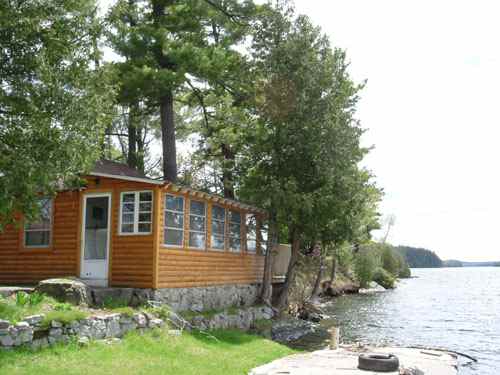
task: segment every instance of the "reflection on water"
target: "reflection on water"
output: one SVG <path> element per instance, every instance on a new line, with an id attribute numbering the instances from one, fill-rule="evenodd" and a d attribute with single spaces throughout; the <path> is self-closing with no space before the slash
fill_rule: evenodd
<path id="1" fill-rule="evenodd" d="M 401 346 L 425 346 L 446 348 L 469 354 L 479 359 L 479 363 L 460 372 L 464 374 L 500 375 L 500 268 L 449 268 L 447 269 L 412 269 L 415 278 L 401 281 L 396 290 L 372 295 L 351 295 L 337 298 L 324 309 L 333 318 L 322 321 L 321 325 L 325 328 L 335 325 L 341 327 L 342 342 L 364 342 L 374 344 L 389 344 Z M 296 346 L 309 349 L 323 348 L 327 345 L 328 335 L 324 330 L 302 339 Z"/>

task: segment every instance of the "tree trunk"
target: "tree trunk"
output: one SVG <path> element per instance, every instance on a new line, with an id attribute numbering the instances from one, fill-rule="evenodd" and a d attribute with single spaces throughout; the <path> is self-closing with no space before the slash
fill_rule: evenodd
<path id="1" fill-rule="evenodd" d="M 171 91 L 160 98 L 160 114 L 162 138 L 163 160 L 163 169 L 164 179 L 175 183 L 177 178 L 176 146 L 173 99 L 173 94 Z"/>
<path id="2" fill-rule="evenodd" d="M 279 295 L 277 299 L 276 308 L 281 312 L 287 307 L 288 297 L 290 286 L 293 282 L 295 275 L 296 266 L 298 262 L 300 253 L 300 239 L 296 230 L 293 230 L 292 233 L 291 257 L 286 276 L 285 281 L 283 285 Z"/>
<path id="3" fill-rule="evenodd" d="M 317 298 L 319 294 L 320 290 L 321 281 L 323 277 L 324 269 L 324 256 L 322 253 L 320 256 L 318 271 L 311 295 L 311 298 Z"/>
<path id="4" fill-rule="evenodd" d="M 267 252 L 265 256 L 265 260 L 263 280 L 261 287 L 260 294 L 259 298 L 261 302 L 271 307 L 272 291 L 272 269 L 274 261 L 274 253 L 277 242 L 277 224 L 275 220 L 273 215 L 269 223 L 269 229 L 267 243 Z"/>
<path id="5" fill-rule="evenodd" d="M 336 250 L 334 246 L 333 251 L 332 261 L 331 278 L 330 277 L 332 283 L 333 281 L 334 283 L 336 276 L 337 261 L 336 254 Z"/>
<path id="6" fill-rule="evenodd" d="M 142 132 L 146 133 L 146 129 L 140 126 L 136 128 L 137 152 L 137 169 L 143 173 L 144 173 L 145 169 L 145 146 L 144 142 L 145 136 Z"/>
<path id="7" fill-rule="evenodd" d="M 172 87 L 166 87 L 159 99 L 161 131 L 162 135 L 163 178 L 168 181 L 176 183 L 177 177 L 176 144 L 174 113 L 174 95 Z M 156 0 L 151 0 L 152 7 L 153 23 L 155 29 L 154 32 L 158 32 L 163 29 L 162 20 L 166 16 L 165 11 L 167 5 L 173 5 L 174 1 Z M 152 50 L 156 60 L 161 69 L 172 71 L 176 70 L 176 65 L 165 56 L 163 43 L 157 42 Z"/>
<path id="8" fill-rule="evenodd" d="M 233 175 L 234 163 L 235 155 L 227 144 L 222 144 L 221 149 L 223 157 L 223 162 L 222 166 L 224 197 L 226 198 L 233 199 L 235 198 L 234 189 L 234 180 Z"/>
<path id="9" fill-rule="evenodd" d="M 137 169 L 137 147 L 136 149 L 137 143 L 137 111 L 135 105 L 131 105 L 129 109 L 128 122 L 128 142 L 127 161 L 127 165 L 132 168 Z"/>

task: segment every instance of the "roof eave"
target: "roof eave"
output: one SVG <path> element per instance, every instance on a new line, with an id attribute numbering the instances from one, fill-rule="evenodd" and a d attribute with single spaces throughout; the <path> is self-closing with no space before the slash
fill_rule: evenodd
<path id="1" fill-rule="evenodd" d="M 156 185 L 163 185 L 166 183 L 163 181 L 158 181 L 146 178 L 135 177 L 118 175 L 94 172 L 90 172 L 88 175 L 92 176 L 110 178 L 128 181 L 139 182 L 151 184 Z"/>

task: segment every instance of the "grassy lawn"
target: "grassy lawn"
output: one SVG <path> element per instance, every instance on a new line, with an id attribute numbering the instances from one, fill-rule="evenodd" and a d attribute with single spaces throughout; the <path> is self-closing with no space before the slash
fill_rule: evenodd
<path id="1" fill-rule="evenodd" d="M 258 336 L 246 334 L 239 331 L 217 331 L 210 333 L 218 339 L 216 340 L 199 333 L 185 333 L 181 336 L 170 336 L 160 330 L 141 335 L 131 333 L 119 343 L 109 345 L 104 343 L 94 342 L 88 347 L 80 348 L 75 344 L 50 348 L 35 352 L 20 350 L 5 352 L 0 351 L 0 374 L 34 374 L 39 375 L 62 374 L 66 375 L 75 374 L 103 375 L 114 374 L 120 375 L 129 374 L 216 375 L 247 374 L 250 369 L 273 360 L 297 352 L 287 347 Z"/>

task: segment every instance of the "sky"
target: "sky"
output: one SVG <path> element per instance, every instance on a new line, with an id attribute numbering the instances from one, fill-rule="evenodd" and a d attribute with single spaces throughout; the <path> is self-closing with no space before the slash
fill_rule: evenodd
<path id="1" fill-rule="evenodd" d="M 456 259 L 472 261 L 500 260 L 499 242 L 495 235 L 499 233 L 500 191 L 500 148 L 498 144 L 500 137 L 500 94 L 500 23 L 498 19 L 500 3 L 486 0 L 453 1 L 443 0 L 295 0 L 297 12 L 308 15 L 330 38 L 333 45 L 347 51 L 352 76 L 358 83 L 367 80 L 366 88 L 362 91 L 357 115 L 366 131 L 362 144 L 375 147 L 363 163 L 376 175 L 376 183 L 386 191 L 381 207 L 382 215 L 394 215 L 396 220 L 387 240 L 392 243 L 433 249 L 442 259 Z M 110 1 L 102 0 L 104 6 Z"/>

